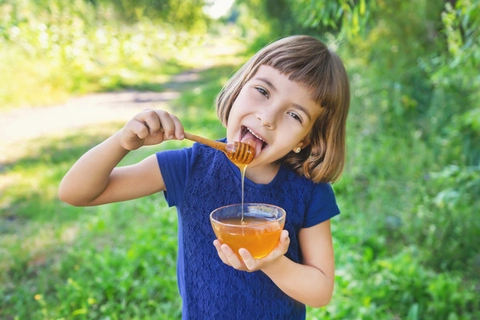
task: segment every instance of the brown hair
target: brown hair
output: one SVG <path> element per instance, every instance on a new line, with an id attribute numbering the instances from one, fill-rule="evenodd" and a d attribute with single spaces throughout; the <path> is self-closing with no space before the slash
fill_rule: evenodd
<path id="1" fill-rule="evenodd" d="M 315 182 L 335 182 L 340 177 L 345 161 L 346 120 L 350 103 L 350 92 L 348 76 L 340 58 L 320 40 L 309 36 L 290 36 L 272 43 L 259 51 L 237 71 L 220 92 L 216 99 L 217 115 L 224 125 L 227 124 L 230 111 L 234 102 L 245 83 L 251 79 L 261 65 L 269 66 L 288 76 L 290 81 L 294 81 L 306 86 L 312 93 L 312 98 L 323 110 L 313 126 L 309 136 L 307 137 L 310 144 L 299 153 L 290 152 L 283 158 L 283 162 L 292 167 L 299 175 L 303 175 Z"/>

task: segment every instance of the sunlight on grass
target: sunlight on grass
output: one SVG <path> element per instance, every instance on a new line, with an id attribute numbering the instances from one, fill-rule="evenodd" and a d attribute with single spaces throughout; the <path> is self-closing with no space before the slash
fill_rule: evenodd
<path id="1" fill-rule="evenodd" d="M 95 318 L 103 316 L 118 317 L 147 315 L 154 318 L 179 318 L 180 304 L 175 275 L 177 218 L 175 209 L 167 207 L 162 194 L 153 195 L 142 199 L 90 208 L 75 208 L 60 202 L 56 197 L 59 181 L 71 165 L 81 154 L 121 128 L 124 123 L 109 123 L 42 137 L 9 147 L 0 177 L 1 190 L 0 201 L 2 208 L 0 234 L 0 274 L 4 275 L 0 280 L 5 285 L 0 288 L 0 294 L 5 297 L 0 316 L 13 315 L 23 318 L 29 316 L 41 318 L 63 315 L 87 314 Z M 225 66 L 199 72 L 199 78 L 181 84 L 194 89 L 185 91 L 191 93 L 171 102 L 171 107 L 192 130 L 203 130 L 207 136 L 211 130 L 222 130 L 212 107 L 213 100 L 227 74 L 231 72 L 232 67 Z M 165 148 L 178 148 L 192 144 L 188 141 L 169 141 L 162 145 L 142 148 L 127 155 L 120 165 L 136 162 L 155 152 Z"/>
<path id="2" fill-rule="evenodd" d="M 457 122 L 454 116 L 449 127 L 428 134 L 428 128 L 447 110 L 425 107 L 425 114 L 417 113 L 414 96 L 389 94 L 398 90 L 399 79 L 386 79 L 383 70 L 376 76 L 374 65 L 363 66 L 364 55 L 347 53 L 354 97 L 349 117 L 347 166 L 341 180 L 333 185 L 342 214 L 331 221 L 337 268 L 333 301 L 324 308 L 308 308 L 308 319 L 416 319 L 423 315 L 428 319 L 472 319 L 480 311 L 478 281 L 480 260 L 478 250 L 478 166 L 462 166 L 462 144 L 475 140 L 474 121 Z M 124 123 L 111 122 L 62 132 L 12 144 L 0 152 L 0 319 L 179 319 L 181 303 L 176 284 L 177 218 L 175 209 L 167 206 L 162 193 L 136 200 L 88 208 L 72 207 L 56 199 L 60 179 L 82 154 L 121 128 Z M 94 12 L 77 1 L 72 4 L 78 11 L 55 11 L 66 2 L 47 0 L 57 14 L 36 17 L 24 1 L 18 3 L 29 23 L 27 28 L 8 25 L 10 20 L 4 19 L 4 30 L 10 41 L 0 47 L 0 73 L 8 76 L 0 78 L 0 110 L 28 105 L 39 106 L 62 102 L 69 97 L 89 92 L 131 90 L 169 94 L 168 103 L 158 105 L 178 116 L 188 131 L 214 139 L 225 136 L 225 130 L 216 117 L 213 101 L 220 88 L 245 59 L 239 27 L 227 27 L 213 34 L 183 33 L 144 20 L 127 26 L 110 20 L 107 12 Z M 168 141 L 158 146 L 147 147 L 128 153 L 120 165 L 134 163 L 160 150 L 191 146 L 191 141 Z M 414 93 L 442 101 L 443 96 L 431 96 L 415 87 Z"/>
<path id="3" fill-rule="evenodd" d="M 194 34 L 172 30 L 167 26 L 156 25 L 147 21 L 128 26 L 111 24 L 103 26 L 83 24 L 63 25 L 61 29 L 52 27 L 48 28 L 40 21 L 35 21 L 31 24 L 38 24 L 38 28 L 26 29 L 11 39 L 13 43 L 0 49 L 0 72 L 10 75 L 0 79 L 0 109 L 6 109 L 18 106 L 42 106 L 63 103 L 69 96 L 101 91 L 114 91 L 126 88 L 136 88 L 140 90 L 161 90 L 161 84 L 168 81 L 168 76 L 176 74 L 183 68 L 207 68 L 214 65 L 229 64 L 239 64 L 242 58 L 233 54 L 244 49 L 239 39 L 239 31 L 232 27 L 215 35 L 205 34 Z M 39 38 L 42 42 L 37 44 Z"/>

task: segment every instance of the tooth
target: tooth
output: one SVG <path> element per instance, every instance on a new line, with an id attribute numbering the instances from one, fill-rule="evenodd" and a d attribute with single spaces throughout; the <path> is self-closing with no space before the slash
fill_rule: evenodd
<path id="1" fill-rule="evenodd" d="M 259 137 L 253 132 L 248 128 L 247 128 L 249 132 L 253 135 L 258 139 L 264 142 L 265 142 L 263 139 Z"/>

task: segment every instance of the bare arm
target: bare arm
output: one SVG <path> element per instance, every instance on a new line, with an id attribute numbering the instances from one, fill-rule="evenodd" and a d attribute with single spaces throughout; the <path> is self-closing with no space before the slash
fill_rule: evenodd
<path id="1" fill-rule="evenodd" d="M 284 292 L 292 298 L 312 307 L 320 307 L 328 304 L 332 296 L 334 285 L 334 254 L 329 220 L 312 227 L 302 229 L 299 234 L 299 240 L 303 258 L 303 264 L 296 263 L 285 256 L 289 243 L 288 232 L 283 230 L 279 244 L 269 256 L 258 260 L 254 259 L 246 249 L 239 249 L 243 262 L 238 258 L 228 246 L 215 240 L 214 244 L 223 262 L 237 269 L 250 271 L 261 270 Z"/>
<path id="2" fill-rule="evenodd" d="M 309 228 L 301 229 L 299 236 L 299 240 L 303 257 L 303 264 L 296 263 L 284 256 L 281 257 L 274 263 L 269 264 L 261 270 L 266 274 L 275 282 L 278 287 L 288 295 L 296 300 L 313 307 L 320 307 L 328 304 L 331 298 L 334 287 L 334 257 L 332 240 L 330 228 L 330 221 L 328 220 L 320 224 Z"/>
<path id="3" fill-rule="evenodd" d="M 144 145 L 154 145 L 170 139 L 183 139 L 183 127 L 177 118 L 162 110 L 147 110 L 140 113 L 127 123 L 125 127 L 109 138 L 83 155 L 72 167 L 64 177 L 59 188 L 59 195 L 60 199 L 70 204 L 78 206 L 88 206 L 132 199 L 148 195 L 166 189 L 157 163 L 155 155 L 150 156 L 137 164 L 121 167 L 116 167 L 130 150 L 134 150 Z"/>

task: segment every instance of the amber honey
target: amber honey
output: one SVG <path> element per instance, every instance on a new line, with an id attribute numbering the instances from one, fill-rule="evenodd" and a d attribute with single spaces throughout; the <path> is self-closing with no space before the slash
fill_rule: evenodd
<path id="1" fill-rule="evenodd" d="M 265 257 L 276 247 L 283 227 L 279 221 L 266 221 L 262 219 L 255 218 L 244 216 L 243 221 L 240 219 L 233 219 L 222 221 L 222 224 L 213 225 L 214 231 L 221 243 L 227 244 L 237 255 L 240 248 L 245 248 L 251 253 L 253 257 L 257 259 Z"/>
<path id="2" fill-rule="evenodd" d="M 220 242 L 228 245 L 237 255 L 240 248 L 245 248 L 257 259 L 265 257 L 277 246 L 279 238 L 285 222 L 285 212 L 282 208 L 269 204 L 247 203 L 244 205 L 231 205 L 220 208 L 211 213 L 211 220 L 213 231 Z"/>

